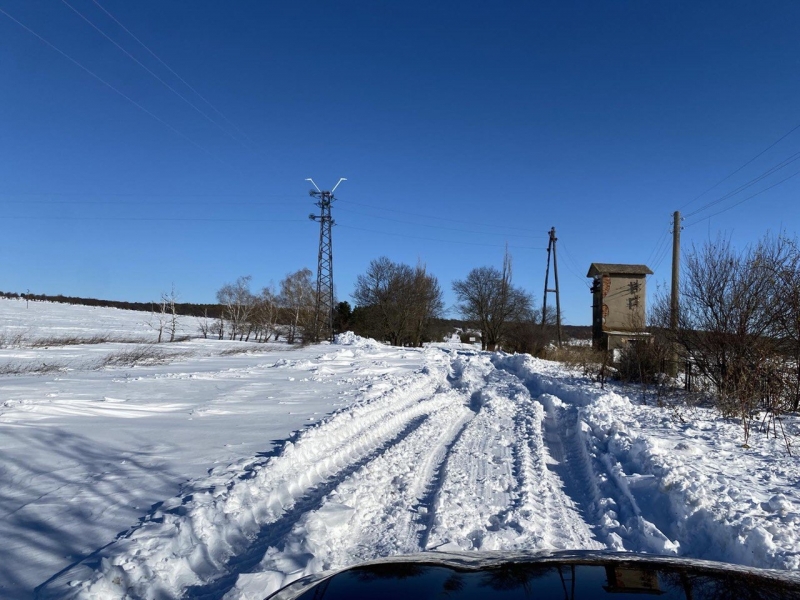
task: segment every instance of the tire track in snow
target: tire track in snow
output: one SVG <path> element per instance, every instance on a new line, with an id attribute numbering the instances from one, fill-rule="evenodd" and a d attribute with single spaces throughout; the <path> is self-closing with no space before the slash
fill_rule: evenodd
<path id="1" fill-rule="evenodd" d="M 548 514 L 563 514 L 568 511 L 579 514 L 587 527 L 580 537 L 586 543 L 587 534 L 593 538 L 594 543 L 575 547 L 587 547 L 593 549 L 602 549 L 606 546 L 596 540 L 605 538 L 603 528 L 598 526 L 596 518 L 595 500 L 599 497 L 593 474 L 579 445 L 579 422 L 577 418 L 577 408 L 565 412 L 557 406 L 560 401 L 553 396 L 546 394 L 536 399 L 543 409 L 543 441 L 547 452 L 546 467 L 550 474 L 560 487 L 565 501 L 556 505 L 550 497 Z M 552 536 L 551 544 L 559 548 L 569 548 L 561 540 L 568 540 L 572 537 L 566 532 L 560 531 L 561 541 Z"/>
<path id="2" fill-rule="evenodd" d="M 268 548 L 279 543 L 286 536 L 305 513 L 319 509 L 325 497 L 356 471 L 375 459 L 389 448 L 401 442 L 422 425 L 429 415 L 423 415 L 411 421 L 405 429 L 381 447 L 377 448 L 360 460 L 349 465 L 333 478 L 311 489 L 276 521 L 262 528 L 247 550 L 233 557 L 226 566 L 226 574 L 205 585 L 191 586 L 185 592 L 183 597 L 189 599 L 220 598 L 231 589 L 240 573 L 247 572 L 256 566 L 263 558 Z"/>
<path id="3" fill-rule="evenodd" d="M 470 423 L 448 459 L 445 480 L 437 502 L 436 521 L 427 548 L 448 550 L 477 550 L 571 548 L 597 549 L 604 547 L 596 541 L 582 511 L 565 492 L 565 484 L 547 466 L 554 461 L 549 457 L 542 432 L 544 413 L 541 404 L 532 400 L 528 389 L 514 374 L 498 369 L 487 374 L 487 387 L 482 393 L 482 409 Z"/>
<path id="4" fill-rule="evenodd" d="M 579 407 L 565 403 L 555 395 L 543 394 L 539 399 L 546 408 L 545 429 L 549 450 L 558 465 L 554 464 L 553 468 L 565 483 L 565 491 L 577 507 L 594 522 L 593 530 L 598 539 L 603 541 L 607 549 L 666 554 L 676 554 L 678 545 L 673 542 L 652 522 L 645 517 L 628 487 L 626 476 L 622 468 L 592 434 L 589 426 L 584 424 Z"/>
<path id="5" fill-rule="evenodd" d="M 303 514 L 279 546 L 269 548 L 264 559 L 253 572 L 272 572 L 277 578 L 276 588 L 309 573 L 338 568 L 381 556 L 420 551 L 420 534 L 425 529 L 416 510 L 446 453 L 446 449 L 473 414 L 464 402 L 463 394 L 450 390 L 438 395 L 448 403 L 427 418 L 422 424 L 401 441 L 361 467 L 332 491 L 318 509 Z"/>
<path id="6" fill-rule="evenodd" d="M 262 578 L 265 572 L 271 574 L 276 587 L 306 574 L 343 566 L 375 557 L 421 551 L 430 529 L 432 500 L 436 495 L 442 470 L 452 447 L 475 416 L 475 408 L 471 400 L 479 389 L 486 385 L 483 374 L 489 367 L 485 358 L 478 361 L 463 356 L 454 358 L 449 378 L 450 389 L 441 389 L 434 398 L 444 403 L 438 411 L 430 413 L 426 421 L 405 438 L 356 471 L 331 492 L 318 509 L 307 513 L 295 525 L 280 547 L 271 547 L 256 570 Z M 252 575 L 245 573 L 240 579 L 245 580 Z"/>
<path id="7" fill-rule="evenodd" d="M 517 484 L 513 470 L 514 418 L 516 410 L 513 402 L 506 397 L 507 393 L 499 393 L 491 386 L 473 395 L 472 403 L 477 412 L 454 444 L 443 470 L 443 480 L 435 502 L 435 511 L 425 549 L 495 549 L 497 544 L 485 540 L 490 528 L 500 529 L 498 515 L 508 511 L 512 503 L 514 490 Z M 491 371 L 485 376 L 492 386 L 497 385 L 496 372 Z"/>
<path id="8" fill-rule="evenodd" d="M 208 480 L 197 482 L 193 493 L 167 501 L 138 526 L 103 551 L 104 564 L 88 582 L 58 590 L 74 573 L 67 572 L 52 584 L 56 597 L 88 597 L 98 593 L 106 597 L 148 597 L 149 590 L 202 585 L 223 575 L 232 557 L 244 553 L 263 528 L 277 521 L 312 489 L 373 453 L 383 451 L 388 441 L 396 438 L 416 419 L 434 413 L 452 401 L 433 391 L 446 383 L 446 370 L 424 368 L 414 375 L 395 379 L 395 387 L 377 397 L 368 399 L 336 413 L 326 421 L 303 431 L 294 443 L 287 442 L 282 452 L 245 480 L 235 476 L 225 483 L 216 481 L 210 486 Z"/>
<path id="9" fill-rule="evenodd" d="M 600 391 L 590 393 L 572 382 L 537 373 L 536 360 L 522 355 L 512 356 L 495 355 L 492 361 L 497 367 L 517 376 L 526 386 L 547 408 L 551 416 L 544 426 L 550 428 L 550 440 L 561 440 L 568 469 L 562 469 L 567 485 L 565 489 L 592 523 L 598 539 L 610 549 L 667 554 L 676 554 L 679 544 L 668 538 L 655 524 L 658 520 L 643 514 L 628 484 L 629 478 L 608 447 L 583 419 L 584 405 L 590 404 Z M 557 443 L 551 451 L 558 452 Z"/>

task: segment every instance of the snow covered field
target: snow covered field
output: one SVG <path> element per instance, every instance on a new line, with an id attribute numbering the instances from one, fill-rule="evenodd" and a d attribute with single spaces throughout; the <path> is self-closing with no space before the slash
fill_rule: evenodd
<path id="1" fill-rule="evenodd" d="M 345 334 L 337 344 L 294 349 L 282 344 L 260 345 L 198 340 L 158 346 L 148 361 L 126 365 L 124 357 L 133 348 L 153 347 L 116 341 L 87 345 L 0 348 L 0 365 L 56 365 L 55 370 L 25 371 L 0 377 L 0 559 L 0 597 L 258 598 L 303 575 L 380 556 L 426 550 L 483 550 L 610 549 L 696 557 L 785 570 L 800 569 L 800 460 L 787 454 L 782 441 L 755 434 L 749 450 L 741 447 L 740 428 L 701 408 L 681 413 L 642 404 L 635 390 L 598 386 L 554 363 L 446 344 L 420 349 L 392 348 Z M 113 335 L 152 339 L 142 313 L 106 309 L 0 300 L 0 327 L 43 338 L 59 335 Z M 795 438 L 800 424 L 792 417 L 784 424 Z"/>

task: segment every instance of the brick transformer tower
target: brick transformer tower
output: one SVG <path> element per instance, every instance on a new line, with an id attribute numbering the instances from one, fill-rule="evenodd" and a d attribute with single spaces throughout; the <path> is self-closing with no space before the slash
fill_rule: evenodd
<path id="1" fill-rule="evenodd" d="M 604 350 L 613 350 L 633 341 L 649 339 L 649 334 L 645 331 L 646 317 L 646 276 L 654 273 L 646 265 L 592 263 L 586 277 L 594 278 L 591 290 L 593 297 L 593 308 L 592 331 L 593 347 Z"/>

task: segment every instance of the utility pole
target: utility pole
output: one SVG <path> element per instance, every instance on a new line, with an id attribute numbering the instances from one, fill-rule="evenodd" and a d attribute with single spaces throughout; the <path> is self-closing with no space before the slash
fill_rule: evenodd
<path id="1" fill-rule="evenodd" d="M 671 334 L 673 338 L 672 361 L 669 370 L 669 375 L 676 377 L 678 372 L 678 358 L 677 345 L 675 341 L 678 329 L 679 313 L 679 301 L 680 239 L 681 223 L 680 211 L 675 211 L 673 217 L 673 242 L 671 296 L 670 323 Z M 689 380 L 687 372 L 687 384 Z"/>
<path id="2" fill-rule="evenodd" d="M 681 219 L 679 210 L 674 212 L 673 231 L 672 273 L 671 290 L 671 300 L 670 327 L 674 334 L 677 330 L 678 324 L 679 298 L 679 288 L 680 234 L 681 228 L 680 223 Z"/>
<path id="3" fill-rule="evenodd" d="M 340 183 L 347 179 L 341 178 L 331 191 L 321 191 L 311 178 L 307 178 L 314 186 L 315 190 L 310 190 L 310 195 L 318 200 L 315 204 L 320 210 L 320 215 L 310 214 L 309 219 L 320 222 L 320 231 L 318 257 L 317 280 L 315 311 L 314 334 L 318 339 L 333 340 L 334 296 L 332 244 L 332 227 L 335 223 L 331 214 L 331 206 L 335 198 L 333 193 Z"/>
<path id="4" fill-rule="evenodd" d="M 556 299 L 557 335 L 558 346 L 561 347 L 562 341 L 560 303 L 560 298 L 557 265 L 556 245 L 557 239 L 554 226 L 549 232 L 548 255 L 544 289 L 541 327 L 544 329 L 546 323 L 547 309 L 547 293 L 555 293 Z M 549 284 L 549 274 L 551 255 L 552 250 L 552 256 L 554 275 L 554 281 L 555 287 L 551 289 L 548 288 Z"/>

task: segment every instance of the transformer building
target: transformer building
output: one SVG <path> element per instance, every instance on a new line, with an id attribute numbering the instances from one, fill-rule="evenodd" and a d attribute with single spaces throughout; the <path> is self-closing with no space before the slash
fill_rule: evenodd
<path id="1" fill-rule="evenodd" d="M 631 342 L 649 340 L 649 334 L 645 331 L 646 317 L 645 299 L 646 295 L 646 276 L 654 272 L 644 265 L 592 263 L 586 277 L 594 278 L 591 290 L 593 297 L 593 313 L 592 326 L 593 348 L 604 350 L 615 350 Z"/>

